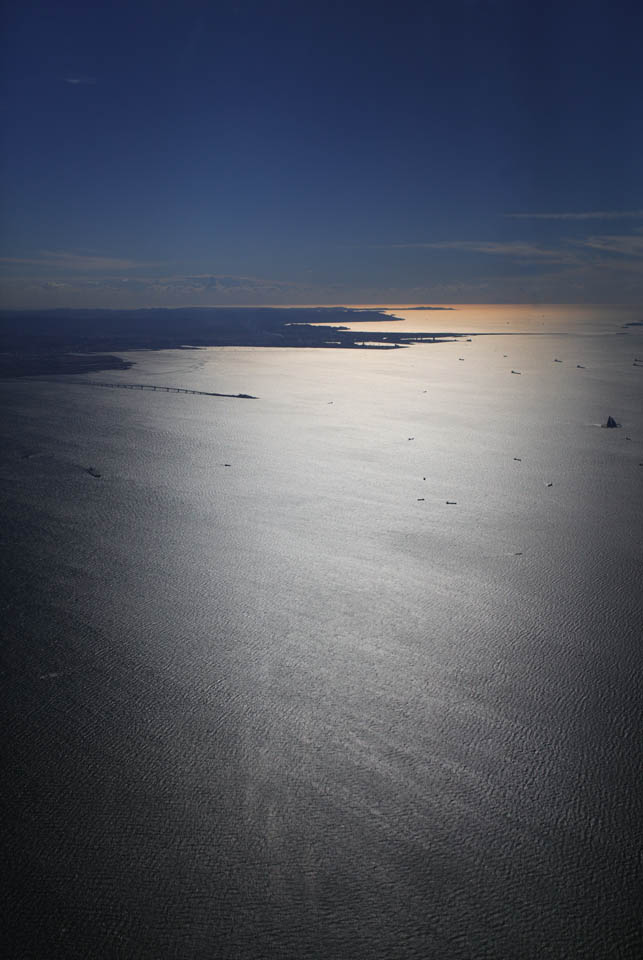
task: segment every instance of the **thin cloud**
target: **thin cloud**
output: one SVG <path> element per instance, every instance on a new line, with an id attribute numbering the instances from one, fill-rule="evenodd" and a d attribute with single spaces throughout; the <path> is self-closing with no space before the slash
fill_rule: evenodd
<path id="1" fill-rule="evenodd" d="M 123 258 L 116 258 L 92 255 L 86 255 L 69 252 L 42 251 L 38 257 L 32 258 L 18 258 L 4 257 L 0 258 L 0 263 L 12 265 L 34 265 L 72 271 L 87 272 L 98 272 L 120 270 L 128 270 L 156 265 Z"/>
<path id="2" fill-rule="evenodd" d="M 576 212 L 544 213 L 512 213 L 504 214 L 505 218 L 516 219 L 581 221 L 599 219 L 643 219 L 643 210 L 630 210 L 628 211 L 598 211 Z"/>
<path id="3" fill-rule="evenodd" d="M 576 242 L 580 246 L 601 252 L 621 255 L 631 257 L 643 257 L 643 235 L 637 233 L 633 235 L 605 235 L 591 236 Z"/>
<path id="4" fill-rule="evenodd" d="M 86 77 L 83 76 L 79 77 L 68 77 L 64 78 L 65 82 L 72 85 L 93 85 L 97 82 L 95 78 L 91 77 Z"/>
<path id="5" fill-rule="evenodd" d="M 421 243 L 397 243 L 388 246 L 395 249 L 416 248 L 421 248 L 443 250 L 450 250 L 508 257 L 514 259 L 526 262 L 572 263 L 577 259 L 574 254 L 556 249 L 547 248 L 521 241 L 496 242 L 490 241 L 437 241 Z"/>

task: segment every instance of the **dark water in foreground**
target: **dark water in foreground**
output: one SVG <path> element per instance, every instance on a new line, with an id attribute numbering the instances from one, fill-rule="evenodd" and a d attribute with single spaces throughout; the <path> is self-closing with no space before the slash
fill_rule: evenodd
<path id="1" fill-rule="evenodd" d="M 256 401 L 116 391 L 65 384 L 0 383 L 3 407 L 0 485 L 3 518 L 2 597 L 7 846 L 3 861 L 14 890 L 7 913 L 16 941 L 10 957 L 175 958 L 633 958 L 639 956 L 641 643 L 643 371 L 631 362 L 643 353 L 642 333 L 574 329 L 569 335 L 488 338 L 387 352 L 224 349 L 139 355 L 132 371 L 96 376 L 260 396 Z M 624 426 L 612 432 L 596 426 L 610 413 Z"/>

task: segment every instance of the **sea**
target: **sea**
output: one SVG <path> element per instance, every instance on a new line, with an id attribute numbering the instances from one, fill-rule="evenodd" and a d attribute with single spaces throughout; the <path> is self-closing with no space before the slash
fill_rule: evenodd
<path id="1" fill-rule="evenodd" d="M 460 333 L 459 338 L 392 349 L 201 348 L 124 354 L 134 367 L 76 378 L 0 381 L 1 604 L 4 753 L 3 872 L 12 889 L 3 914 L 11 936 L 5 957 L 178 960 L 508 960 L 639 958 L 643 952 L 641 925 L 643 526 L 643 325 L 643 310 L 619 307 L 459 306 L 450 311 L 389 308 L 391 331 Z M 255 396 L 244 399 L 101 387 L 91 381 L 164 386 Z"/>

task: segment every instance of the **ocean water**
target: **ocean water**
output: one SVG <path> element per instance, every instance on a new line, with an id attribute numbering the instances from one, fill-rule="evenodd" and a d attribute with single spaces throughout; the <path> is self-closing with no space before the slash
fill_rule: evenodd
<path id="1" fill-rule="evenodd" d="M 7 911 L 15 958 L 398 958 L 634 958 L 640 956 L 642 626 L 643 414 L 643 328 L 622 326 L 637 314 L 611 308 L 473 308 L 404 315 L 407 328 L 493 334 L 406 349 L 361 351 L 230 348 L 136 353 L 131 371 L 98 373 L 94 380 L 163 384 L 258 396 L 247 400 L 106 389 L 71 383 L 1 382 L 2 627 L 6 842 L 3 863 L 13 890 Z M 600 429 L 609 414 L 623 427 Z"/>

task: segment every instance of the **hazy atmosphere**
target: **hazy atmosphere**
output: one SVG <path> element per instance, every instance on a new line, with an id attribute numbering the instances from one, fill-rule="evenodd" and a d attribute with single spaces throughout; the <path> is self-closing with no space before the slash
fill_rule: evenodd
<path id="1" fill-rule="evenodd" d="M 5 5 L 2 44 L 3 135 L 0 283 L 0 718 L 3 726 L 3 870 L 8 882 L 2 955 L 13 960 L 635 960 L 643 956 L 640 739 L 643 710 L 643 348 L 642 7 L 636 3 L 461 0 L 396 3 L 25 2 Z"/>

